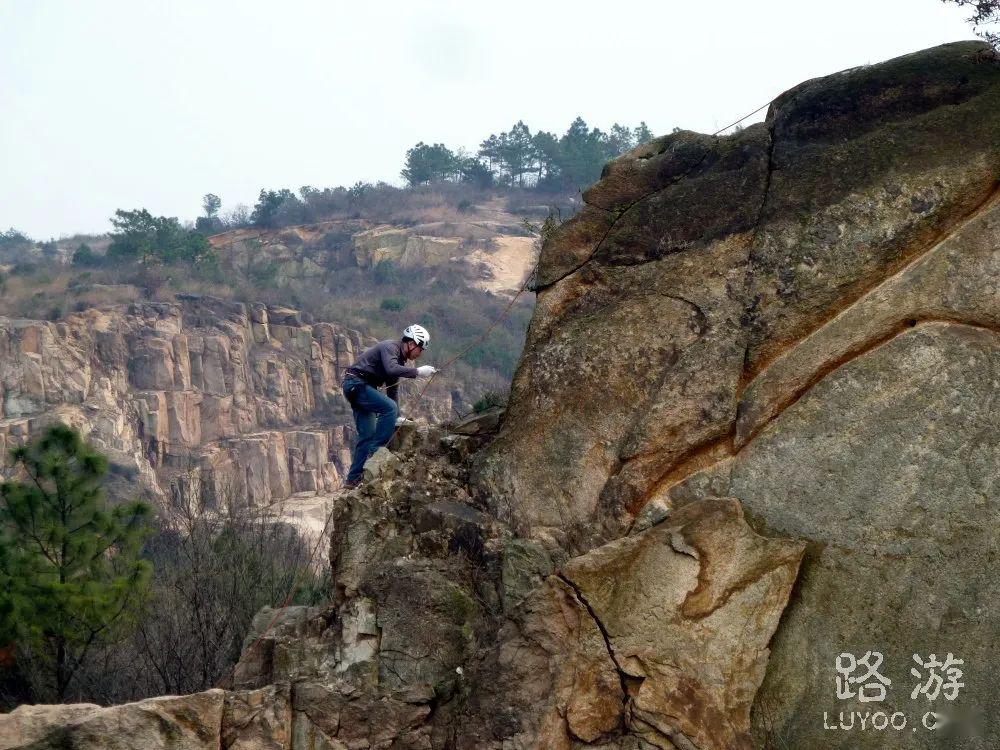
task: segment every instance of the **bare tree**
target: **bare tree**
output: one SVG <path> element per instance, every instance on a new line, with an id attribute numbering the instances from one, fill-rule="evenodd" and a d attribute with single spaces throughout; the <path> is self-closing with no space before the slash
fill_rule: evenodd
<path id="1" fill-rule="evenodd" d="M 254 506 L 233 491 L 225 490 L 216 496 L 214 507 L 206 508 L 192 503 L 176 502 L 163 512 L 157 531 L 145 549 L 154 569 L 149 605 L 129 637 L 105 648 L 90 662 L 77 699 L 110 703 L 163 694 L 181 694 L 202 691 L 224 682 L 237 662 L 254 614 L 264 606 L 280 606 L 291 599 L 298 603 L 312 603 L 322 597 L 325 586 L 324 574 L 319 571 L 317 551 L 324 542 L 305 540 L 292 526 L 281 521 L 281 504 Z"/>
<path id="2" fill-rule="evenodd" d="M 952 3 L 964 8 L 970 8 L 974 13 L 966 20 L 973 25 L 975 33 L 988 42 L 996 49 L 1000 49 L 1000 0 L 943 0 L 943 2 Z"/>

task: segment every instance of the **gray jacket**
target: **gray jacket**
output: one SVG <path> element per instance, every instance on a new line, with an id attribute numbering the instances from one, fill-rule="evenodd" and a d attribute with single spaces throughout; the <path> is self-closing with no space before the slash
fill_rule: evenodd
<path id="1" fill-rule="evenodd" d="M 352 365 L 346 368 L 346 376 L 360 379 L 370 386 L 377 388 L 387 384 L 387 395 L 393 400 L 398 402 L 398 381 L 400 377 L 417 378 L 417 368 L 405 366 L 406 360 L 402 352 L 402 342 L 398 340 L 384 340 L 365 350 Z"/>

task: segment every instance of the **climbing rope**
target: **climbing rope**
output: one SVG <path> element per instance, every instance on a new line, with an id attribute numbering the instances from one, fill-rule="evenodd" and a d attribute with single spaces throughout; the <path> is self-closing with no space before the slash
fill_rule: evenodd
<path id="1" fill-rule="evenodd" d="M 773 103 L 774 99 L 772 99 L 760 107 L 736 121 L 712 133 L 713 138 L 726 130 L 739 124 L 758 113 Z"/>

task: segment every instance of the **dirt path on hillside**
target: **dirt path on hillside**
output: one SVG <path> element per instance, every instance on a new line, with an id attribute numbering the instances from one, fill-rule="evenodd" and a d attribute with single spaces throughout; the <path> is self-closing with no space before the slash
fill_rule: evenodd
<path id="1" fill-rule="evenodd" d="M 492 274 L 492 278 L 482 279 L 475 282 L 476 287 L 495 294 L 512 295 L 518 291 L 536 262 L 535 237 L 499 236 L 495 238 L 497 249 L 491 251 L 477 249 L 467 257 L 471 265 L 481 263 L 487 266 Z"/>

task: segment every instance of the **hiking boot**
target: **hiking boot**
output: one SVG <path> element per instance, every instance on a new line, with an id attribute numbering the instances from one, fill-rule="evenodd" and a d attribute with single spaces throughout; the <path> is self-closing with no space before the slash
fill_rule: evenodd
<path id="1" fill-rule="evenodd" d="M 355 480 L 349 480 L 344 482 L 342 486 L 345 489 L 353 489 L 359 486 L 363 483 L 363 479 L 357 479 Z"/>

